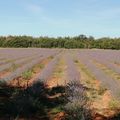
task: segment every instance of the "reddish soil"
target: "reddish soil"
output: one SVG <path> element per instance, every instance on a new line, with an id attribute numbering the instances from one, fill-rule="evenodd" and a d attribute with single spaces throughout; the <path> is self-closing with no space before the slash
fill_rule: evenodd
<path id="1" fill-rule="evenodd" d="M 61 112 L 59 113 L 55 116 L 54 120 L 64 120 L 65 114 L 64 112 Z"/>
<path id="2" fill-rule="evenodd" d="M 27 80 L 23 79 L 21 76 L 15 79 L 10 81 L 9 84 L 11 84 L 13 86 L 25 87 L 25 88 L 33 84 L 33 83 L 38 77 L 43 68 L 37 67 L 39 66 L 39 64 L 44 65 L 43 66 L 43 67 L 47 64 L 49 64 L 47 63 L 51 60 L 48 58 L 44 60 L 40 62 L 40 63 L 34 66 L 33 70 L 34 70 L 33 74 L 31 79 Z"/>
<path id="3" fill-rule="evenodd" d="M 94 116 L 94 119 L 92 120 L 106 120 L 111 117 L 115 115 L 116 113 L 116 111 L 112 110 L 110 110 L 109 105 L 109 103 L 112 98 L 112 97 L 109 91 L 106 91 L 102 97 L 102 98 L 97 100 L 94 102 L 93 103 L 92 108 L 95 109 L 95 112 L 93 116 Z"/>
<path id="4" fill-rule="evenodd" d="M 65 82 L 59 78 L 55 77 L 51 78 L 51 79 L 47 81 L 47 84 L 48 88 L 56 87 L 57 86 L 62 86 L 60 85 L 64 86 L 65 84 Z"/>
<path id="5" fill-rule="evenodd" d="M 2 78 L 10 74 L 12 72 L 8 71 L 2 71 L 4 72 L 0 72 L 0 78 Z"/>

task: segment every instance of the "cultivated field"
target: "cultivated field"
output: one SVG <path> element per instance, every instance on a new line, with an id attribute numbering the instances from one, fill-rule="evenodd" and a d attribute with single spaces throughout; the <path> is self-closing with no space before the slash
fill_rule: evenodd
<path id="1" fill-rule="evenodd" d="M 1 84 L 5 83 L 10 86 L 15 87 L 22 89 L 26 89 L 32 85 L 37 82 L 43 82 L 47 89 L 51 89 L 59 86 L 66 87 L 72 83 L 75 88 L 71 88 L 72 98 L 68 97 L 68 100 L 73 103 L 77 100 L 77 104 L 81 103 L 81 89 L 85 90 L 89 105 L 89 109 L 94 111 L 94 115 L 105 118 L 114 116 L 115 114 L 119 114 L 120 102 L 119 104 L 120 98 L 120 50 L 108 50 L 90 49 L 92 50 L 84 49 L 58 49 L 24 48 L 18 48 L 20 49 L 12 48 L 0 48 L 0 78 Z M 51 111 L 47 114 L 52 118 L 54 116 L 60 117 L 60 112 L 64 117 L 63 111 L 56 108 L 58 112 L 57 111 L 54 115 Z M 49 98 L 57 97 L 61 95 L 60 93 L 53 96 L 49 96 Z M 68 108 L 68 103 L 64 106 Z M 4 90 L 1 86 L 0 90 Z M 4 101 L 2 97 L 1 103 Z M 63 94 L 66 95 L 65 91 Z M 96 119 L 98 118 L 93 118 Z"/>

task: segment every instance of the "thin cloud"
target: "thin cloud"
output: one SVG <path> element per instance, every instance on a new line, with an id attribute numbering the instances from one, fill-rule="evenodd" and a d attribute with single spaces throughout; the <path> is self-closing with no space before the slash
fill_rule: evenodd
<path id="1" fill-rule="evenodd" d="M 42 11 L 42 7 L 40 5 L 32 4 L 27 4 L 26 7 L 27 10 L 33 13 L 41 13 Z"/>

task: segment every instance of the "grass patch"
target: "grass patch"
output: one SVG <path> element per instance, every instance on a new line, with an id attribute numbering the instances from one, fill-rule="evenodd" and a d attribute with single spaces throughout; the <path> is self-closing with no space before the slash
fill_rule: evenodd
<path id="1" fill-rule="evenodd" d="M 91 92 L 91 91 L 94 87 L 94 90 L 97 90 L 96 79 L 92 74 L 87 68 L 86 66 L 79 61 L 77 59 L 77 63 L 76 64 L 76 60 L 74 61 L 78 69 L 81 74 L 81 80 L 82 84 L 83 84 L 87 87 L 88 87 L 89 90 L 87 90 Z M 90 89 L 91 89 L 91 90 L 90 91 Z M 92 94 L 91 93 L 91 95 L 92 95 Z"/>
<path id="2" fill-rule="evenodd" d="M 48 58 L 43 60 L 39 63 L 35 65 L 32 69 L 33 73 L 37 73 L 38 72 L 44 68 L 46 64 L 48 64 L 52 58 L 51 57 L 53 56 L 48 57 Z"/>
<path id="3" fill-rule="evenodd" d="M 114 99 L 112 99 L 109 103 L 109 107 L 112 109 L 116 109 L 120 108 L 120 102 Z"/>
<path id="4" fill-rule="evenodd" d="M 63 59 L 61 59 L 57 65 L 57 67 L 55 69 L 54 75 L 55 77 L 59 77 L 63 76 L 64 72 L 64 69 L 63 71 L 65 63 Z"/>
<path id="5" fill-rule="evenodd" d="M 62 107 L 63 109 L 63 106 L 58 106 L 54 108 L 51 110 L 52 115 L 53 114 L 56 114 L 62 112 L 63 111 Z"/>
<path id="6" fill-rule="evenodd" d="M 92 74 L 86 67 L 86 66 L 81 63 L 77 60 L 73 61 L 80 67 L 81 71 L 82 71 L 92 80 L 96 80 L 96 79 Z M 89 80 L 89 82 L 90 82 L 90 81 Z"/>
<path id="7" fill-rule="evenodd" d="M 32 74 L 33 74 L 31 70 L 27 70 L 29 71 L 26 71 L 22 74 L 22 78 L 26 80 L 28 80 L 32 78 Z"/>

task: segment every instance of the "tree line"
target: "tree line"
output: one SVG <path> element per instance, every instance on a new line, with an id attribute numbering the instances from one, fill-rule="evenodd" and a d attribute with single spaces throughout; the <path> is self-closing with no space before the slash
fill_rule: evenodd
<path id="1" fill-rule="evenodd" d="M 0 47 L 6 47 L 23 48 L 31 47 L 42 48 L 69 48 L 67 49 L 74 48 L 72 49 L 77 48 L 85 48 L 89 49 L 93 48 L 104 49 L 120 49 L 120 38 L 107 38 L 109 37 L 96 39 L 94 37 L 90 36 L 88 37 L 84 35 L 78 35 L 80 36 L 70 37 L 59 37 L 55 38 L 51 37 L 39 37 L 35 38 L 37 37 L 25 36 L 9 36 L 5 37 L 1 36 L 0 39 Z"/>

